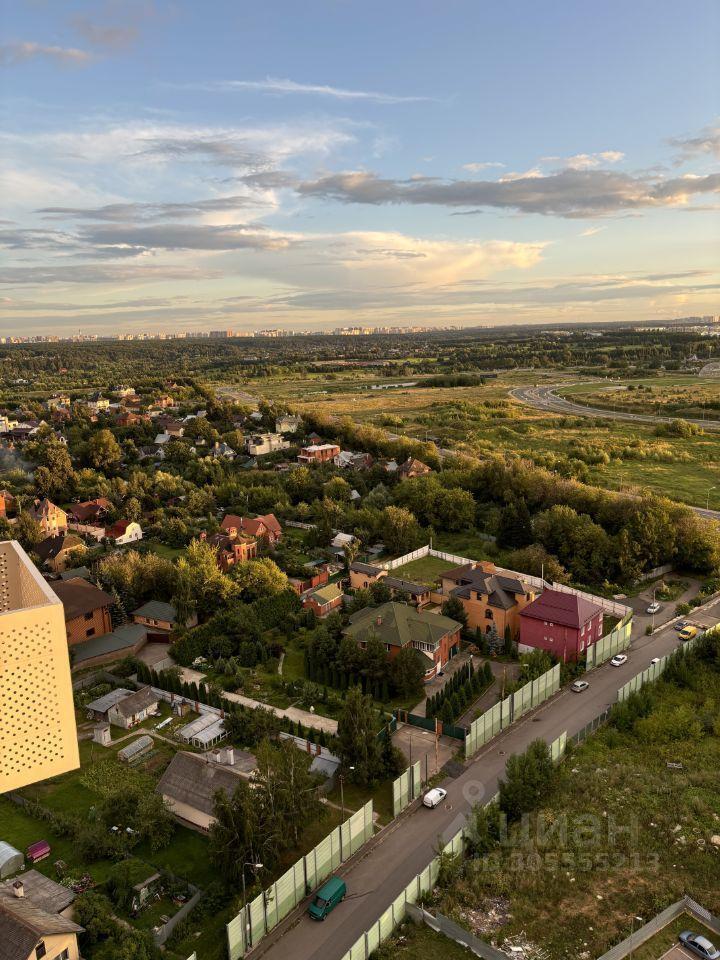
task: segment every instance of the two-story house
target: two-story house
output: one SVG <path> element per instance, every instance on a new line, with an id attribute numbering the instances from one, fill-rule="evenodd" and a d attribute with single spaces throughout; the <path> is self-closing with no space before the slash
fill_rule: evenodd
<path id="1" fill-rule="evenodd" d="M 535 589 L 521 579 L 521 575 L 496 570 L 494 563 L 487 561 L 477 563 L 471 563 L 445 571 L 441 575 L 441 592 L 444 600 L 454 596 L 461 601 L 467 617 L 467 626 L 472 629 L 480 629 L 482 633 L 489 633 L 494 626 L 500 636 L 504 636 L 508 628 L 513 639 L 520 634 L 520 612 L 537 597 Z"/>

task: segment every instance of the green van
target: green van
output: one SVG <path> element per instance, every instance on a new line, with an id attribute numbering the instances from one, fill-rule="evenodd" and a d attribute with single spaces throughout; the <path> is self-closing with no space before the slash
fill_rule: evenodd
<path id="1" fill-rule="evenodd" d="M 317 892 L 315 897 L 308 909 L 309 914 L 313 919 L 320 920 L 324 920 L 329 913 L 345 898 L 346 892 L 346 885 L 344 881 L 338 877 L 330 877 Z"/>

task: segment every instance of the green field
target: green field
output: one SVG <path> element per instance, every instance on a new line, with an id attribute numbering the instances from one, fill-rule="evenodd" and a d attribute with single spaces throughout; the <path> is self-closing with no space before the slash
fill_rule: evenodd
<path id="1" fill-rule="evenodd" d="M 388 572 L 390 576 L 431 586 L 436 583 L 442 572 L 452 568 L 454 564 L 436 557 L 427 556 L 411 561 Z"/>

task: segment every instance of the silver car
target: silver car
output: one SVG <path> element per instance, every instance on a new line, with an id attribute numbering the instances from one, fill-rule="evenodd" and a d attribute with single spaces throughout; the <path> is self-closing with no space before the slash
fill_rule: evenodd
<path id="1" fill-rule="evenodd" d="M 708 960 L 720 960 L 720 951 L 715 947 L 713 943 L 703 936 L 689 931 L 684 931 L 679 934 L 679 939 L 685 948 L 696 956 Z"/>

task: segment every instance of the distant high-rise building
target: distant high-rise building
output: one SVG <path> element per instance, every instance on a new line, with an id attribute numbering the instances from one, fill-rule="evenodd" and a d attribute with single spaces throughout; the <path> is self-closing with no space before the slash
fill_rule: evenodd
<path id="1" fill-rule="evenodd" d="M 63 605 L 45 581 L 20 545 L 14 541 L 0 542 L 0 794 L 75 769 L 80 765 Z"/>

